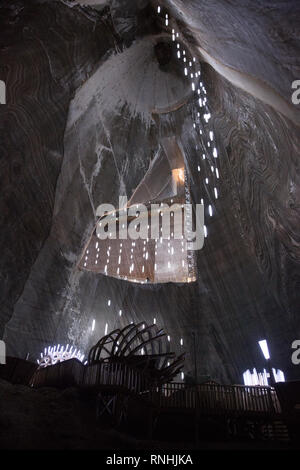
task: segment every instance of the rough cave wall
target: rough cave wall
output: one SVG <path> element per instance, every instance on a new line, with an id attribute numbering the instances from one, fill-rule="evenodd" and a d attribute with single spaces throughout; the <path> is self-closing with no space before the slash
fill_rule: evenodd
<path id="1" fill-rule="evenodd" d="M 216 214 L 208 223 L 209 236 L 202 251 L 198 253 L 199 281 L 194 285 L 137 286 L 121 281 L 78 271 L 75 265 L 95 221 L 95 208 L 102 202 L 116 202 L 119 194 L 130 195 L 144 174 L 151 158 L 158 149 L 160 137 L 175 134 L 180 137 L 190 171 L 194 199 L 199 201 L 205 189 L 195 170 L 199 155 L 199 139 L 192 131 L 191 102 L 173 112 L 153 116 L 148 106 L 140 106 L 145 97 L 127 93 L 122 74 L 113 74 L 104 91 L 102 71 L 110 57 L 98 63 L 106 52 L 113 49 L 113 33 L 101 20 L 103 14 L 51 2 L 37 3 L 25 10 L 12 8 L 12 20 L 20 25 L 20 34 L 12 36 L 10 23 L 5 30 L 6 49 L 1 50 L 6 66 L 1 72 L 16 78 L 8 81 L 8 100 L 16 104 L 0 109 L 5 139 L 3 164 L 5 229 L 2 233 L 2 288 L 1 320 L 10 353 L 24 357 L 29 351 L 34 359 L 45 345 L 73 341 L 86 350 L 103 334 L 106 322 L 110 328 L 136 320 L 152 321 L 154 316 L 167 329 L 177 352 L 181 336 L 188 352 L 186 372 L 194 373 L 195 356 L 198 376 L 208 375 L 219 380 L 240 382 L 242 372 L 249 367 L 263 365 L 256 341 L 266 336 L 270 343 L 274 365 L 284 370 L 289 377 L 299 377 L 298 369 L 290 361 L 290 343 L 299 336 L 299 209 L 297 205 L 299 140 L 297 127 L 268 106 L 235 87 L 208 66 L 203 66 L 220 156 L 220 198 L 215 206 Z M 200 17 L 196 3 L 191 1 L 181 16 L 182 2 L 172 2 L 174 13 L 180 15 L 180 27 L 189 39 L 193 32 L 200 45 L 225 63 L 268 82 L 289 100 L 290 82 L 297 77 L 297 44 L 293 35 L 294 23 L 277 22 L 277 18 L 286 18 L 286 5 L 271 11 L 258 3 L 256 9 L 245 1 L 243 8 L 220 1 L 203 3 Z M 137 30 L 128 19 L 120 32 L 120 12 L 113 1 L 114 27 L 132 51 L 137 46 L 131 42 Z M 29 28 L 31 38 L 27 60 L 14 61 L 15 50 L 23 54 L 22 38 Z M 137 61 L 136 87 L 141 87 L 148 77 Z M 281 59 L 281 65 L 276 64 L 285 54 L 286 42 L 279 33 L 283 31 L 292 40 L 288 47 L 291 62 Z M 32 57 L 36 57 L 38 81 L 32 80 Z M 64 133 L 70 99 L 80 85 L 69 111 L 66 133 Z M 121 99 L 110 102 L 122 85 Z M 253 21 L 256 25 L 255 34 L 246 34 Z M 91 333 L 91 322 L 95 317 L 97 326 L 95 332 Z M 268 18 L 271 26 L 266 27 L 261 18 Z M 263 42 L 268 42 L 270 50 L 260 47 Z M 274 70 L 283 77 L 276 82 Z M 233 33 L 231 28 L 233 13 L 235 18 Z M 21 183 L 15 180 L 21 171 Z M 271 27 L 272 41 L 267 40 Z"/>
<path id="2" fill-rule="evenodd" d="M 63 158 L 63 143 L 64 133 L 70 99 L 78 86 L 85 81 L 101 58 L 113 44 L 113 37 L 109 33 L 109 26 L 92 12 L 80 14 L 77 8 L 71 9 L 60 3 L 51 4 L 47 3 L 16 1 L 18 2 L 1 2 L 1 46 L 0 70 L 1 78 L 7 85 L 7 106 L 0 106 L 1 170 L 1 243 L 2 251 L 0 275 L 1 279 L 0 297 L 1 301 L 0 334 L 2 336 L 6 322 L 10 319 L 16 302 L 22 292 L 32 266 L 50 230 L 55 196 L 55 189 Z"/>

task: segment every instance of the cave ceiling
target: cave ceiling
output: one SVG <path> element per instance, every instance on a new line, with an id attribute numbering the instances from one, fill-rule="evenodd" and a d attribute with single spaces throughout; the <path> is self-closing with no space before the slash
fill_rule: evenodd
<path id="1" fill-rule="evenodd" d="M 106 326 L 110 329 L 145 320 L 150 324 L 154 319 L 167 330 L 176 352 L 181 352 L 181 338 L 187 353 L 185 372 L 225 382 L 241 383 L 243 370 L 264 365 L 256 341 L 267 337 L 272 353 L 272 363 L 290 378 L 299 378 L 299 369 L 291 363 L 291 343 L 300 337 L 300 297 L 299 274 L 300 252 L 299 195 L 300 108 L 291 102 L 292 82 L 300 78 L 300 5 L 298 1 L 244 0 L 169 0 L 162 2 L 119 0 L 108 1 L 94 0 L 67 1 L 3 0 L 0 6 L 0 77 L 7 85 L 7 104 L 0 106 L 1 247 L 0 270 L 0 335 L 6 342 L 9 354 L 34 360 L 45 346 L 58 343 L 74 343 L 86 352 L 104 333 Z M 191 88 L 183 78 L 171 45 L 170 27 L 179 31 L 181 46 L 197 58 L 207 93 L 218 154 L 218 200 L 213 202 L 213 216 L 207 219 L 207 235 L 203 249 L 196 252 L 197 280 L 191 283 L 158 283 L 141 285 L 78 268 L 78 263 L 95 226 L 97 206 L 102 203 L 118 204 L 119 194 L 131 198 L 161 149 L 163 139 L 175 139 L 183 154 L 193 202 L 209 198 L 198 164 L 202 151 L 199 136 L 193 129 L 193 96 Z M 157 13 L 158 4 L 169 14 L 170 28 Z M 93 318 L 96 324 L 95 332 L 90 329 Z"/>

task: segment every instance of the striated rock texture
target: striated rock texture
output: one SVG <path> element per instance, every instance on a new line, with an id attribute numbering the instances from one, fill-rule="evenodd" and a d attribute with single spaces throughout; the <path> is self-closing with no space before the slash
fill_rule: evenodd
<path id="1" fill-rule="evenodd" d="M 5 81 L 7 89 L 7 106 L 0 107 L 1 169 L 0 175 L 1 181 L 1 246 L 3 250 L 1 260 L 1 311 L 0 332 L 2 336 L 5 323 L 9 320 L 16 301 L 21 294 L 33 264 L 50 230 L 55 197 L 55 189 L 63 158 L 63 138 L 69 103 L 74 92 L 87 78 L 114 42 L 109 22 L 96 16 L 91 12 L 80 13 L 78 8 L 71 9 L 60 3 L 21 2 L 1 2 L 1 50 L 0 69 L 1 79 Z"/>
<path id="2" fill-rule="evenodd" d="M 47 344 L 72 342 L 86 351 L 103 335 L 107 323 L 109 330 L 132 321 L 155 320 L 169 332 L 174 350 L 180 352 L 180 337 L 188 354 L 185 372 L 200 379 L 208 376 L 224 382 L 241 382 L 243 372 L 248 368 L 265 366 L 256 341 L 268 338 L 274 366 L 283 370 L 288 378 L 299 378 L 299 368 L 291 363 L 291 342 L 300 337 L 299 298 L 299 111 L 290 101 L 292 81 L 300 77 L 297 2 L 262 2 L 188 1 L 166 1 L 184 39 L 204 62 L 202 67 L 219 154 L 220 196 L 214 207 L 214 217 L 207 219 L 208 233 L 204 248 L 198 254 L 198 283 L 188 285 L 140 286 L 77 270 L 77 262 L 94 224 L 96 207 L 103 202 L 117 204 L 119 194 L 130 197 L 159 149 L 161 137 L 176 136 L 184 151 L 194 201 L 207 197 L 202 175 L 196 172 L 202 145 L 192 126 L 192 98 L 188 86 L 180 80 L 174 56 L 169 65 L 159 66 L 153 48 L 157 40 L 166 40 L 166 31 L 148 2 L 112 2 L 111 8 L 99 1 L 98 10 L 64 2 L 6 2 L 1 8 L 0 78 L 7 83 L 7 106 L 0 106 L 1 151 L 1 285 L 0 330 L 7 344 L 9 354 L 23 357 L 29 352 L 33 360 Z M 94 318 L 96 322 L 95 332 L 90 329 Z M 229 74 L 228 67 L 240 75 Z"/>

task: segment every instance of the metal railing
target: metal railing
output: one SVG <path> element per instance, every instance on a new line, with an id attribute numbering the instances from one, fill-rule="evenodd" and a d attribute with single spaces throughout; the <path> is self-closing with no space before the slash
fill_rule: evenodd
<path id="1" fill-rule="evenodd" d="M 33 387 L 46 386 L 67 386 L 73 384 L 85 387 L 95 388 L 105 386 L 120 387 L 143 397 L 157 406 L 164 408 L 196 409 L 204 413 L 235 413 L 251 412 L 260 413 L 281 413 L 281 408 L 275 391 L 272 387 L 259 386 L 221 385 L 211 382 L 195 385 L 187 385 L 183 383 L 169 383 L 162 385 L 158 385 L 144 372 L 122 363 L 99 362 L 85 367 L 77 360 L 71 360 L 36 371 L 31 382 Z"/>
<path id="2" fill-rule="evenodd" d="M 88 386 L 107 385 L 125 388 L 136 393 L 140 393 L 151 388 L 151 383 L 148 377 L 140 371 L 121 363 L 98 363 L 87 366 L 85 369 L 83 380 L 83 385 Z"/>
<path id="3" fill-rule="evenodd" d="M 186 408 L 197 409 L 204 412 L 222 413 L 227 412 L 249 412 L 272 413 L 280 413 L 280 407 L 275 390 L 269 387 L 255 386 L 229 385 L 221 385 L 212 383 L 208 383 L 191 386 L 187 386 L 181 383 L 169 383 L 150 391 L 150 399 L 160 407 L 171 408 Z"/>

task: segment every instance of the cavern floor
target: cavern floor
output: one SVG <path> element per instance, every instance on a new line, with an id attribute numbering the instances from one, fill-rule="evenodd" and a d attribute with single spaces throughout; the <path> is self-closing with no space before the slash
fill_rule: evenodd
<path id="1" fill-rule="evenodd" d="M 123 430 L 117 430 L 100 420 L 96 422 L 96 407 L 94 398 L 83 394 L 77 388 L 70 388 L 63 390 L 52 388 L 43 388 L 35 390 L 23 385 L 15 385 L 0 379 L 0 449 L 66 449 L 143 450 L 200 450 L 288 450 L 298 448 L 297 443 L 274 441 L 252 441 L 248 439 L 226 440 L 218 439 L 216 425 L 213 431 L 216 436 L 213 440 L 207 437 L 207 426 L 205 430 L 206 438 L 200 438 L 197 444 L 192 440 L 188 441 L 180 438 L 180 434 L 177 429 L 176 437 L 168 441 L 161 439 L 147 439 L 144 426 L 140 424 L 140 436 L 138 430 L 135 430 L 136 436 L 131 436 Z"/>

